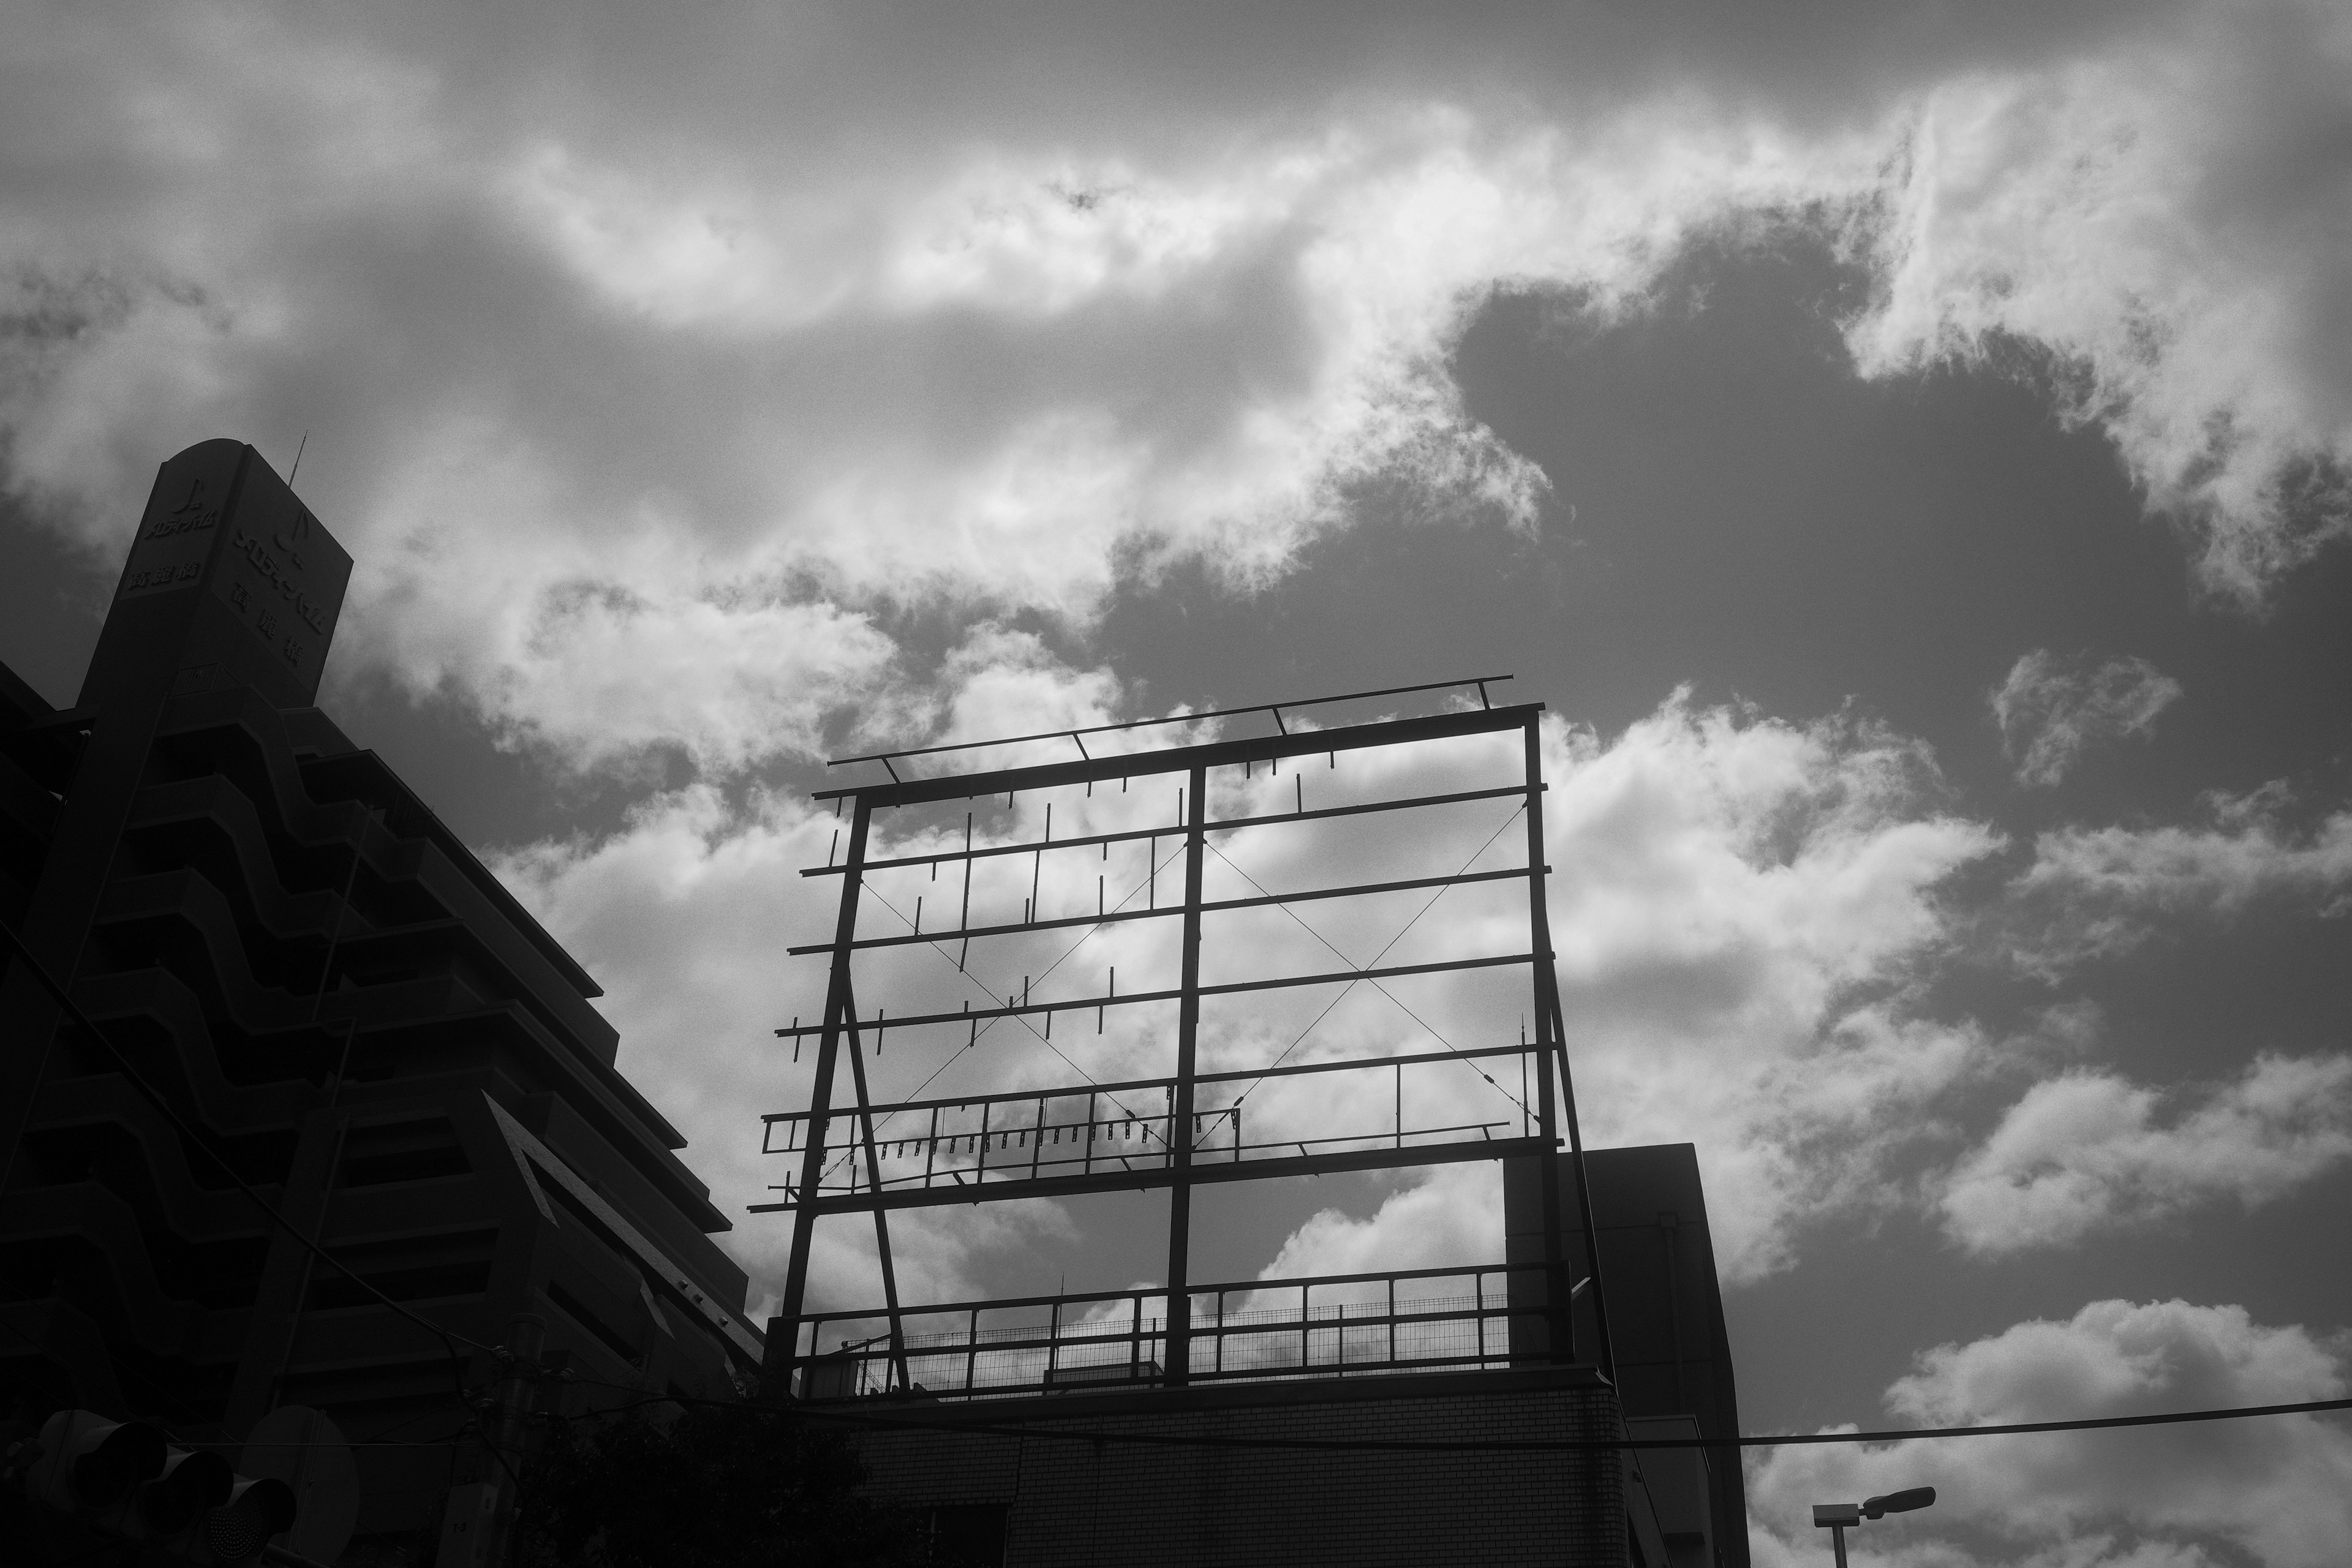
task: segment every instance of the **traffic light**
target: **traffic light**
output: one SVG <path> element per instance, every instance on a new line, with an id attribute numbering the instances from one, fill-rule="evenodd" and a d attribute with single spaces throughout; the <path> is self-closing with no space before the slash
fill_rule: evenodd
<path id="1" fill-rule="evenodd" d="M 118 1511 L 133 1491 L 163 1473 L 169 1457 L 169 1442 L 160 1429 L 142 1422 L 112 1422 L 86 1410 L 61 1410 L 48 1417 L 37 1438 L 41 1451 L 26 1477 L 27 1498 L 88 1521 Z"/>
<path id="2" fill-rule="evenodd" d="M 113 1422 L 87 1410 L 64 1410 L 50 1416 L 37 1439 L 39 1451 L 21 1470 L 27 1500 L 68 1516 L 88 1530 L 136 1542 L 189 1563 L 226 1568 L 257 1562 L 267 1542 L 293 1525 L 298 1509 L 295 1492 L 281 1480 L 239 1476 L 218 1453 L 173 1446 L 160 1429 L 144 1422 Z"/>

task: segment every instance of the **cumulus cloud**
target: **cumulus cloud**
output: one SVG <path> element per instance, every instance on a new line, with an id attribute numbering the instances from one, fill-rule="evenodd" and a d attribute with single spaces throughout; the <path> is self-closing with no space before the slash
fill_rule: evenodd
<path id="1" fill-rule="evenodd" d="M 2205 530 L 2209 579 L 2252 596 L 2340 527 L 2342 183 L 2305 178 L 2341 99 L 2347 23 L 2326 7 L 1819 9 L 1805 20 L 1548 9 L 1338 19 L 1312 9 L 902 17 L 873 8 L 661 19 L 593 6 L 554 29 L 529 9 L 425 22 L 354 5 L 281 14 L 202 1 L 134 21 L 62 5 L 27 9 L 0 65 L 0 483 L 47 525 L 114 557 L 159 457 L 196 438 L 238 432 L 281 461 L 309 428 L 302 489 L 360 561 L 337 661 L 470 702 L 504 735 L 593 767 L 675 748 L 725 788 L 656 798 L 611 842 L 541 845 L 511 868 L 608 979 L 625 1038 L 733 1193 L 758 1184 L 719 1133 L 737 1051 L 793 1010 L 761 941 L 818 908 L 793 876 L 833 830 L 740 785 L 746 773 L 852 739 L 1047 728 L 1119 711 L 1119 672 L 1065 668 L 1029 626 L 1084 628 L 1121 578 L 1192 558 L 1240 591 L 1289 570 L 1305 543 L 1348 524 L 1360 480 L 1400 479 L 1415 511 L 1538 527 L 1549 479 L 1469 416 L 1446 357 L 1497 282 L 1568 291 L 1601 318 L 1633 310 L 1685 239 L 1762 215 L 1828 227 L 1878 289 L 1848 333 L 1860 373 L 1893 376 L 2018 341 L 2045 349 L 2069 415 L 2108 430 L 2158 505 Z M 1678 701 L 1614 740 L 1549 731 L 1555 941 L 1596 1136 L 1702 1144 L 1731 1278 L 1780 1267 L 1807 1217 L 1885 1201 L 1889 1162 L 1986 1058 L 1979 1032 L 1924 1015 L 1912 982 L 1953 937 L 1938 889 L 1998 840 L 1947 806 L 1923 746 L 1844 719 L 1797 724 Z M 2277 886 L 2335 891 L 2352 865 L 2352 817 L 2298 836 L 2259 811 L 2193 830 L 2046 835 L 2019 902 L 2057 912 L 2029 952 L 2049 964 L 2138 942 L 2151 910 L 2235 907 Z M 1387 1047 L 1414 1032 L 1373 995 L 1346 1025 Z M 647 907 L 709 941 L 671 949 L 631 923 Z M 1140 937 L 1118 951 L 1122 970 L 1165 956 Z M 1025 1041 L 1008 1078 L 1052 1066 Z M 1329 927 L 1350 953 L 1381 939 Z"/>
<path id="2" fill-rule="evenodd" d="M 2167 1097 L 2103 1071 L 2071 1072 L 2035 1085 L 2006 1114 L 1987 1140 L 1955 1166 L 1937 1200 L 1947 1234 L 1973 1255 L 1991 1256 L 2073 1242 L 2090 1234 L 2155 1221 L 2229 1197 L 2250 1208 L 2280 1196 L 2352 1156 L 2352 1058 L 2294 1058 L 2265 1054 L 2233 1081 Z"/>
<path id="3" fill-rule="evenodd" d="M 2341 914 L 2352 872 L 2352 811 L 2337 811 L 2299 832 L 2286 819 L 2287 793 L 2281 784 L 2245 794 L 2208 795 L 2205 824 L 2190 826 L 2065 828 L 2039 836 L 2032 863 L 2010 883 L 2006 938 L 2016 963 L 2050 977 L 2085 961 L 2126 953 L 2152 939 L 2161 920 L 2200 916 L 2228 919 L 2263 899 L 2299 898 L 2329 915 Z"/>
<path id="4" fill-rule="evenodd" d="M 1751 1470 L 1749 1487 L 1757 1561 L 1770 1567 L 1817 1561 L 1822 1548 L 1808 1507 L 1931 1482 L 1940 1494 L 1933 1510 L 1867 1525 L 1853 1534 L 1857 1562 L 1896 1563 L 2200 1564 L 2248 1556 L 2276 1568 L 2314 1568 L 2336 1562 L 2352 1526 L 2352 1435 L 2326 1416 L 2294 1415 L 2168 1427 L 1777 1450 Z M 2201 1306 L 2179 1301 L 2096 1300 L 2065 1321 L 2031 1321 L 1969 1343 L 1937 1346 L 1886 1391 L 1886 1408 L 1901 1424 L 1965 1426 L 2337 1398 L 2347 1386 L 2341 1344 L 2298 1326 L 2261 1326 L 2240 1306 Z"/>
<path id="5" fill-rule="evenodd" d="M 2205 530 L 2210 579 L 2250 596 L 2341 527 L 2347 395 L 2336 353 L 2341 183 L 2307 177 L 2340 104 L 2347 25 L 2333 8 L 2282 5 L 1950 17 L 1939 8 L 1822 8 L 1800 26 L 1497 6 L 1467 16 L 1027 14 L 1022 22 L 855 10 L 648 27 L 620 7 L 567 18 L 577 45 L 551 50 L 545 26 L 319 6 L 299 19 L 204 3 L 140 26 L 57 5 L 18 17 L 0 109 L 7 329 L 0 331 L 1 482 L 40 516 L 111 557 L 159 455 L 223 430 L 250 434 L 279 458 L 310 429 L 304 489 L 360 558 L 341 660 L 471 700 L 500 729 L 594 764 L 667 744 L 719 771 L 812 751 L 829 715 L 936 700 L 893 616 L 946 616 L 924 647 L 1024 610 L 1084 623 L 1121 574 L 1193 557 L 1243 588 L 1288 569 L 1302 543 L 1346 524 L 1358 480 L 1400 479 L 1419 510 L 1532 527 L 1549 479 L 1467 415 L 1445 362 L 1464 323 L 1497 282 L 1568 289 L 1600 315 L 1633 309 L 1684 237 L 1765 212 L 1829 226 L 1880 287 L 1850 334 L 1863 373 L 1891 375 L 2018 339 L 2048 349 L 2070 414 L 2110 431 L 2157 504 Z"/>
<path id="6" fill-rule="evenodd" d="M 753 1276 L 753 1304 L 776 1295 L 791 1233 L 788 1216 L 745 1217 L 746 1206 L 773 1199 L 772 1186 L 799 1173 L 761 1152 L 761 1113 L 806 1107 L 815 1055 L 772 1037 L 774 1028 L 823 1007 L 823 961 L 785 957 L 786 944 L 831 934 L 840 884 L 800 874 L 839 858 L 841 819 L 808 799 L 757 788 L 734 795 L 698 783 L 648 798 L 610 836 L 540 842 L 493 858 L 494 868 L 604 984 L 604 1008 L 621 1028 L 620 1065 L 690 1140 L 696 1170 L 739 1228 L 723 1242 Z M 948 732 L 1006 733 L 1100 721 L 1118 688 L 1104 672 L 1074 670 L 1054 660 L 1034 637 L 985 626 L 942 661 L 956 681 L 940 697 Z M 1066 1228 L 1059 1207 L 1045 1203 L 1006 1211 L 913 1211 L 893 1219 L 899 1279 L 910 1300 L 952 1300 L 975 1293 L 977 1262 Z M 818 1229 L 814 1303 L 842 1307 L 880 1298 L 870 1230 L 839 1224 Z M 905 1047 L 891 1043 L 869 1064 L 878 1098 L 889 1097 Z M 1035 1069 L 1020 1047 L 992 1050 L 986 1069 L 1010 1080 Z M 879 877 L 867 910 L 900 889 Z"/>
<path id="7" fill-rule="evenodd" d="M 1998 835 L 1943 810 L 1934 762 L 1917 742 L 1843 716 L 1799 725 L 1727 707 L 1700 708 L 1681 694 L 1612 741 L 1561 726 L 1547 732 L 1550 923 L 1586 1138 L 1594 1146 L 1692 1141 L 1699 1149 L 1719 1270 L 1735 1283 L 1788 1266 L 1803 1228 L 1833 1215 L 1882 1212 L 1905 1201 L 1897 1173 L 1908 1155 L 1949 1131 L 1940 1118 L 1944 1097 L 1991 1068 L 1999 1050 L 1974 1025 L 1940 1022 L 1917 1005 L 1917 984 L 1956 936 L 1939 889 L 1946 879 L 1999 847 Z M 1496 1229 L 1492 1185 L 1453 1173 L 1427 1179 L 1362 1220 L 1326 1212 L 1290 1237 L 1281 1266 L 1348 1272 L 1381 1246 L 1418 1255 L 1438 1237 L 1454 1262 L 1473 1256 L 1453 1243 Z"/>
<path id="8" fill-rule="evenodd" d="M 2179 518 L 2203 540 L 2202 579 L 2216 591 L 2252 603 L 2274 577 L 2352 526 L 2352 393 L 2337 321 L 2352 264 L 2326 239 L 2345 218 L 2343 184 L 2333 178 L 2352 61 L 2352 21 L 2338 6 L 2249 4 L 2194 6 L 2021 68 L 1961 70 L 1926 89 L 1909 122 L 1870 242 L 1881 268 L 1878 301 L 1852 325 L 1849 342 L 1864 371 L 1884 374 L 1940 360 L 1990 364 L 2021 345 L 2043 359 L 2071 419 L 2105 431 L 2156 509 Z"/>
<path id="9" fill-rule="evenodd" d="M 1497 1182 L 1492 1169 L 1459 1165 L 1436 1167 L 1427 1178 L 1386 1197 L 1371 1215 L 1360 1219 L 1334 1207 L 1320 1211 L 1290 1236 L 1261 1275 L 1271 1279 L 1487 1263 L 1503 1258 L 1504 1239 Z"/>
<path id="10" fill-rule="evenodd" d="M 321 21 L 290 40 L 232 11 L 196 10 L 150 38 L 45 13 L 50 73 L 9 101 L 42 120 L 9 190 L 17 307 L 0 379 L 11 490 L 110 552 L 160 453 L 225 427 L 284 441 L 314 426 L 305 489 L 360 559 L 343 655 L 470 698 L 496 722 L 595 759 L 667 739 L 716 767 L 811 750 L 816 718 L 871 701 L 893 674 L 876 610 L 983 618 L 1019 609 L 1084 619 L 1121 571 L 1199 554 L 1237 585 L 1282 571 L 1297 545 L 1343 521 L 1346 487 L 1376 474 L 1429 500 L 1530 526 L 1545 479 L 1466 416 L 1442 364 L 1450 334 L 1496 277 L 1556 277 L 1624 300 L 1693 219 L 1817 184 L 1819 153 L 1709 123 L 1591 145 L 1542 126 L 1486 127 L 1457 109 L 1390 100 L 1307 125 L 1238 121 L 1148 159 L 1108 138 L 1037 139 L 1014 119 L 995 146 L 905 146 L 900 106 L 878 109 L 895 147 L 848 174 L 786 152 L 808 129 L 791 117 L 701 126 L 710 143 L 656 150 L 629 124 L 516 123 L 441 47 Z M 94 95 L 139 102 L 152 120 L 78 116 L 55 80 L 79 74 Z M 719 151 L 740 135 L 778 155 L 763 167 Z M 568 65 L 592 101 L 612 62 Z"/>
<path id="11" fill-rule="evenodd" d="M 2042 648 L 2021 656 L 1990 701 L 2020 784 L 2046 786 L 2057 784 L 2088 747 L 2104 741 L 2151 734 L 2158 715 L 2183 694 L 2179 685 L 2140 658 L 2114 658 L 2094 665 L 2089 658 L 2063 658 Z"/>
<path id="12" fill-rule="evenodd" d="M 1952 916 L 1939 891 L 1946 879 L 1999 847 L 1998 835 L 1944 809 L 1933 761 L 1917 742 L 1843 716 L 1801 725 L 1675 700 L 1611 743 L 1571 731 L 1550 770 L 1548 826 L 1554 864 L 1575 870 L 1554 879 L 1551 920 L 1588 1139 L 1601 1144 L 1695 1141 L 1706 1173 L 1719 1268 L 1735 1281 L 1787 1265 L 1794 1234 L 1810 1220 L 1889 1203 L 1895 1155 L 1938 1133 L 1938 1099 L 1987 1067 L 1990 1045 L 1972 1025 L 1941 1023 L 1917 1006 L 1914 985 L 1953 939 Z"/>
<path id="13" fill-rule="evenodd" d="M 1676 698 L 1616 739 L 1548 726 L 1546 825 L 1554 876 L 1550 914 L 1588 1140 L 1597 1144 L 1691 1140 L 1701 1147 L 1721 1268 L 1735 1281 L 1786 1266 L 1806 1225 L 1906 1201 L 1896 1174 L 1910 1153 L 1941 1137 L 1945 1098 L 1988 1069 L 1999 1052 L 1974 1026 L 1938 1022 L 1918 1007 L 1916 980 L 1955 938 L 1939 885 L 1996 847 L 1996 835 L 1944 811 L 1931 763 L 1916 743 L 1844 718 L 1796 725 Z M 778 1172 L 756 1154 L 755 1112 L 804 1104 L 808 1074 L 767 1031 L 822 1004 L 822 967 L 778 950 L 829 932 L 837 883 L 795 874 L 836 852 L 832 815 L 762 795 L 737 805 L 699 785 L 650 805 L 610 840 L 538 846 L 502 868 L 604 983 L 629 1068 L 689 1135 L 723 1208 L 765 1200 Z M 1523 970 L 1264 994 L 1203 1013 L 1200 1055 L 1213 1071 L 1514 1042 L 1528 1006 Z M 1496 881 L 1427 895 L 1239 911 L 1213 921 L 1202 958 L 1208 981 L 1524 949 L 1524 896 Z M 859 968 L 863 1005 L 901 1016 L 1032 987 L 1040 999 L 1142 990 L 1172 973 L 1177 948 L 1168 921 L 1143 921 L 1019 938 L 876 950 Z M 924 854 L 961 846 L 970 806 L 976 843 L 1035 841 L 1052 803 L 1055 837 L 1177 821 L 1173 781 L 888 816 L 877 821 L 874 854 L 913 862 L 869 878 L 862 934 L 954 926 L 964 893 L 952 862 L 935 878 Z M 892 1031 L 874 1084 L 878 1097 L 1051 1086 L 1165 1073 L 1170 1022 L 1146 1005 L 1062 1016 L 1052 1038 L 1006 1024 L 967 1042 Z M 1349 838 L 1272 826 L 1223 833 L 1208 866 L 1211 898 L 1511 866 L 1525 851 L 1525 827 L 1509 801 L 1446 808 L 1414 834 Z M 1367 1220 L 1319 1215 L 1269 1261 L 1286 1273 L 1477 1262 L 1500 1250 L 1493 1183 L 1456 1169 L 1410 1184 Z M 1396 748 L 1215 783 L 1217 816 L 1490 784 L 1516 769 L 1515 747 Z M 1049 916 L 1145 905 L 1155 875 L 1163 904 L 1178 868 L 1138 845 L 977 862 L 971 924 L 1017 917 L 1031 898 Z M 1392 1086 L 1387 1074 L 1238 1081 L 1253 1140 L 1391 1129 Z M 1096 678 L 992 644 L 952 709 L 987 728 L 1045 728 L 1090 716 Z M 909 1221 L 895 1233 L 909 1280 L 951 1292 L 1021 1237 Z M 1519 1086 L 1441 1067 L 1415 1069 L 1409 1098 L 1416 1124 L 1517 1123 Z M 871 1295 L 869 1243 L 844 1231 L 825 1289 L 837 1301 Z M 730 1244 L 772 1291 L 781 1273 L 782 1223 L 749 1222 Z"/>
<path id="14" fill-rule="evenodd" d="M 592 967 L 607 989 L 602 1006 L 623 1025 L 619 1065 L 689 1138 L 695 1169 L 737 1228 L 719 1240 L 753 1276 L 750 1308 L 770 1310 L 782 1278 L 791 1233 L 788 1217 L 745 1215 L 746 1205 L 772 1200 L 772 1185 L 798 1174 L 760 1152 L 761 1113 L 806 1107 L 813 1053 L 795 1054 L 771 1032 L 803 1005 L 803 978 L 782 958 L 782 942 L 825 914 L 834 883 L 806 884 L 800 868 L 824 863 L 834 819 L 798 802 L 761 795 L 732 806 L 707 786 L 694 786 L 646 804 L 622 832 L 598 843 L 543 844 L 499 858 L 494 868 Z M 1067 1222 L 1052 1204 L 1013 1209 L 915 1211 L 892 1219 L 899 1285 L 911 1300 L 957 1300 L 975 1294 L 975 1260 L 1065 1231 Z M 812 1305 L 835 1308 L 878 1300 L 882 1290 L 869 1228 L 838 1224 L 817 1230 Z"/>

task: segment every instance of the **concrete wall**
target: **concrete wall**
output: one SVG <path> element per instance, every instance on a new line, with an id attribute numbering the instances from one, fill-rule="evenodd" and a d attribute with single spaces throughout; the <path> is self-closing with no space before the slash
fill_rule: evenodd
<path id="1" fill-rule="evenodd" d="M 1619 1394 L 1629 1424 L 1643 1436 L 1739 1435 L 1735 1381 L 1696 1148 L 1687 1143 L 1586 1152 Z M 1744 1482 L 1737 1451 L 1651 1451 L 1637 1462 L 1653 1474 L 1661 1522 L 1675 1567 L 1748 1568 Z M 1538 1261 L 1542 1256 L 1540 1164 L 1526 1159 L 1505 1162 L 1506 1254 L 1511 1262 Z M 1580 1280 L 1589 1270 L 1573 1158 L 1559 1157 L 1563 1202 L 1562 1252 L 1567 1277 Z M 1598 1354 L 1598 1332 L 1589 1290 L 1575 1310 L 1576 1350 L 1580 1358 Z M 1514 1276 L 1514 1301 L 1540 1284 L 1536 1276 Z"/>
<path id="2" fill-rule="evenodd" d="M 846 1408 L 859 1417 L 990 1426 L 995 1432 L 857 1429 L 874 1490 L 921 1510 L 993 1505 L 1006 1510 L 1006 1568 L 1129 1568 L 1344 1564 L 1351 1568 L 1625 1564 L 1627 1534 L 1622 1462 L 1614 1451 L 1554 1453 L 1318 1451 L 1092 1441 L 1075 1433 L 1181 1438 L 1443 1442 L 1611 1438 L 1622 1432 L 1614 1394 L 1586 1367 L 1318 1380 L 1115 1394 L 1078 1393 L 968 1404 L 868 1400 Z"/>

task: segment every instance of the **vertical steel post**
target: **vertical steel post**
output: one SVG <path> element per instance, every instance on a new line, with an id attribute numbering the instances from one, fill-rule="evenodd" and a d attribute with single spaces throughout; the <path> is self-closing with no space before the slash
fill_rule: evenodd
<path id="1" fill-rule="evenodd" d="M 1205 766 L 1194 765 L 1190 773 L 1175 1100 L 1171 1121 L 1177 1134 L 1170 1153 L 1174 1181 L 1171 1188 L 1167 1279 L 1169 1311 L 1165 1382 L 1180 1386 L 1189 1380 L 1190 1345 L 1190 1300 L 1188 1280 L 1192 1114 L 1200 1007 L 1200 956 L 1207 790 Z"/>
<path id="2" fill-rule="evenodd" d="M 1572 1354 L 1572 1300 L 1559 1286 L 1558 1226 L 1559 1215 L 1558 1138 L 1551 1119 L 1553 1056 L 1557 1054 L 1560 1100 L 1559 1113 L 1568 1130 L 1596 1326 L 1597 1363 L 1614 1384 L 1616 1373 L 1590 1185 L 1565 1042 L 1565 1027 L 1549 933 L 1544 868 L 1545 862 L 1539 721 L 1531 716 L 1525 730 L 1530 868 L 1529 879 L 1539 1041 L 1545 1058 L 1541 1079 L 1546 1116 L 1544 1162 L 1548 1303 L 1556 1303 L 1557 1321 L 1570 1326 L 1566 1344 Z"/>
<path id="3" fill-rule="evenodd" d="M 911 1389 L 905 1352 L 905 1339 L 886 1209 L 877 1202 L 874 1214 L 879 1267 L 884 1288 L 891 1348 L 890 1365 L 901 1392 Z M 874 1193 L 878 1200 L 883 1186 L 853 1000 L 845 1008 L 847 1038 L 856 1104 L 862 1126 L 862 1140 Z"/>
<path id="4" fill-rule="evenodd" d="M 1563 1097 L 1564 1119 L 1569 1130 L 1579 1198 L 1580 1216 L 1584 1229 L 1586 1256 L 1599 1346 L 1598 1363 L 1613 1383 L 1616 1378 L 1612 1337 L 1610 1327 L 1589 1178 L 1564 1039 L 1565 1028 L 1555 985 L 1551 1015 L 1557 1041 L 1555 1047 Z"/>
<path id="5" fill-rule="evenodd" d="M 1542 1151 L 1538 1171 L 1543 1234 L 1544 1292 L 1548 1357 L 1558 1364 L 1574 1361 L 1573 1316 L 1562 1268 L 1561 1230 L 1563 1205 L 1559 1170 L 1559 1115 L 1549 1063 L 1552 1013 L 1547 982 L 1552 963 L 1544 871 L 1547 852 L 1541 809 L 1541 765 L 1539 729 L 1532 721 L 1523 730 L 1528 839 L 1530 952 L 1538 1049 L 1546 1064 L 1538 1083 L 1538 1114 Z M 1481 1352 L 1485 1347 L 1481 1317 Z"/>
<path id="6" fill-rule="evenodd" d="M 816 1213 L 813 1207 L 824 1167 L 827 1122 L 843 1022 L 849 1005 L 852 952 L 870 817 L 870 805 L 861 795 L 856 801 L 837 921 L 826 1006 L 812 1094 L 808 1131 L 792 1242 L 780 1310 L 790 1338 L 782 1347 L 782 1392 L 788 1393 L 799 1358 L 799 1320 L 804 1300 Z M 778 1347 L 770 1347 L 769 1355 L 772 1362 Z"/>

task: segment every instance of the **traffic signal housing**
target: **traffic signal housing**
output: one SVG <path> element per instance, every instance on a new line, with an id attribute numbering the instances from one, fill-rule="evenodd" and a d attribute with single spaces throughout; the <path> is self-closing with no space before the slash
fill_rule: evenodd
<path id="1" fill-rule="evenodd" d="M 25 1478 L 28 1499 L 89 1521 L 119 1510 L 131 1493 L 163 1472 L 169 1458 L 169 1441 L 159 1428 L 142 1421 L 114 1422 L 88 1410 L 57 1411 L 44 1425 L 37 1440 L 41 1451 Z"/>
<path id="2" fill-rule="evenodd" d="M 257 1562 L 267 1542 L 294 1525 L 298 1505 L 294 1490 L 280 1479 L 241 1476 L 217 1453 L 175 1446 L 160 1428 L 141 1421 L 118 1422 L 79 1409 L 58 1411 L 43 1425 L 30 1465 L 19 1464 L 27 1500 L 68 1517 L 89 1531 L 132 1542 L 194 1564 L 235 1568 Z"/>

